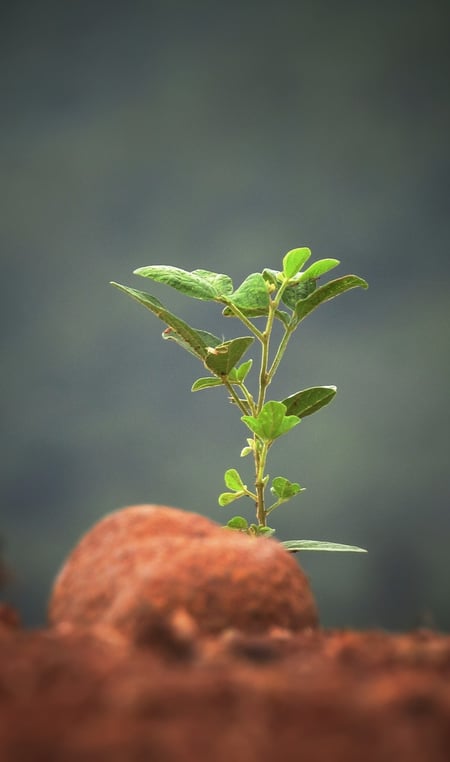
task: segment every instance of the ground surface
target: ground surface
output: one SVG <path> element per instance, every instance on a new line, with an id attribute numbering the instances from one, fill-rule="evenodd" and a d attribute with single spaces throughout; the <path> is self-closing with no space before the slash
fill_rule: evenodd
<path id="1" fill-rule="evenodd" d="M 311 630 L 295 634 L 275 628 L 266 636 L 244 635 L 230 629 L 220 635 L 200 638 L 191 620 L 181 610 L 169 621 L 145 611 L 132 643 L 107 625 L 81 630 L 68 625 L 53 629 L 27 632 L 20 629 L 13 613 L 4 606 L 0 611 L 0 758 L 2 762 L 142 761 L 161 762 L 306 762 L 339 761 L 389 762 L 393 760 L 412 762 L 449 762 L 450 753 L 450 638 L 430 631 L 419 631 L 404 635 L 366 632 Z"/>

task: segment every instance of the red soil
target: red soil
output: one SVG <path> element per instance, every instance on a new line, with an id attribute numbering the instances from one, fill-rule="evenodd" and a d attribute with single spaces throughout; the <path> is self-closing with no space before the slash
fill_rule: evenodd
<path id="1" fill-rule="evenodd" d="M 243 619 L 245 626 L 207 627 L 207 612 L 174 605 L 170 611 L 147 598 L 138 609 L 124 607 L 125 617 L 115 619 L 107 605 L 99 605 L 97 622 L 83 623 L 83 606 L 64 610 L 81 618 L 62 616 L 63 608 L 53 608 L 54 627 L 30 633 L 20 629 L 15 613 L 5 605 L 0 606 L 0 762 L 141 762 L 398 762 L 449 762 L 450 753 L 450 637 L 426 630 L 398 636 L 381 632 L 323 631 L 314 626 L 299 629 L 298 620 L 289 628 L 259 618 L 259 630 L 249 609 Z M 58 578 L 52 604 L 64 592 L 83 596 L 83 588 L 62 585 Z M 83 553 L 75 551 L 67 565 L 78 563 Z M 217 601 L 211 606 L 215 622 L 220 607 Z M 281 616 L 276 606 L 269 605 L 274 617 Z M 130 577 L 124 579 L 130 587 L 134 579 L 132 567 Z M 177 575 L 183 572 L 182 564 L 175 567 Z"/>

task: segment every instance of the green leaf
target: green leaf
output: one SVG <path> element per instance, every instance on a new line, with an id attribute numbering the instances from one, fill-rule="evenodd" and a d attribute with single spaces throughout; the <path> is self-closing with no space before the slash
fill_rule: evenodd
<path id="1" fill-rule="evenodd" d="M 238 382 L 244 382 L 253 364 L 253 360 L 251 358 L 240 366 L 236 368 L 236 378 Z"/>
<path id="2" fill-rule="evenodd" d="M 348 552 L 367 552 L 366 549 L 355 546 L 324 541 L 306 540 L 294 540 L 290 541 L 286 541 L 281 543 L 285 548 L 287 550 L 291 552 L 295 552 L 307 550 L 310 551 L 325 551 Z"/>
<path id="3" fill-rule="evenodd" d="M 233 291 L 233 283 L 231 278 L 227 275 L 217 273 L 202 269 L 197 269 L 192 271 L 192 275 L 196 275 L 204 279 L 212 286 L 216 293 L 216 298 L 223 296 L 230 295 Z"/>
<path id="4" fill-rule="evenodd" d="M 218 499 L 219 505 L 223 507 L 240 498 L 246 494 L 243 492 L 225 492 L 220 494 Z"/>
<path id="5" fill-rule="evenodd" d="M 228 376 L 231 371 L 237 364 L 254 340 L 251 336 L 249 337 L 242 337 L 230 340 L 216 345 L 208 349 L 205 364 L 212 372 L 218 376 Z"/>
<path id="6" fill-rule="evenodd" d="M 289 251 L 283 258 L 283 274 L 288 281 L 296 275 L 303 265 L 311 256 L 311 252 L 309 248 L 304 247 L 302 248 L 297 248 Z"/>
<path id="7" fill-rule="evenodd" d="M 262 276 L 267 283 L 277 288 L 281 285 L 282 281 L 282 273 L 273 269 L 265 268 L 262 272 Z"/>
<path id="8" fill-rule="evenodd" d="M 284 399 L 283 403 L 286 407 L 287 414 L 293 414 L 303 418 L 317 411 L 331 402 L 335 395 L 337 390 L 335 386 L 323 386 L 319 387 L 312 387 L 298 392 Z"/>
<path id="9" fill-rule="evenodd" d="M 227 527 L 235 530 L 244 531 L 248 528 L 248 521 L 244 517 L 236 516 L 232 518 L 227 522 Z"/>
<path id="10" fill-rule="evenodd" d="M 340 264 L 340 261 L 336 259 L 323 259 L 317 261 L 311 265 L 303 272 L 300 275 L 299 281 L 305 281 L 309 279 L 316 279 L 327 272 L 336 267 Z"/>
<path id="11" fill-rule="evenodd" d="M 172 328 L 168 327 L 162 333 L 162 338 L 165 340 L 173 341 L 180 346 L 196 356 L 199 356 L 192 348 L 190 344 L 185 339 L 185 338 Z M 196 329 L 197 336 L 202 342 L 206 349 L 207 353 L 216 346 L 221 343 L 221 340 L 217 337 L 205 331 Z"/>
<path id="12" fill-rule="evenodd" d="M 261 439 L 266 442 L 271 442 L 275 439 L 288 431 L 300 422 L 300 418 L 294 415 L 286 416 L 286 407 L 283 403 L 275 401 L 270 401 L 265 404 L 257 417 L 248 415 L 242 416 L 241 420 Z"/>
<path id="13" fill-rule="evenodd" d="M 322 303 L 332 299 L 338 295 L 356 287 L 368 288 L 367 282 L 363 279 L 354 275 L 348 275 L 337 279 L 330 281 L 314 291 L 311 295 L 298 303 L 295 309 L 296 317 L 298 323 L 302 320 Z"/>
<path id="14" fill-rule="evenodd" d="M 260 316 L 268 314 L 270 299 L 266 282 L 261 274 L 257 273 L 250 274 L 232 295 L 226 298 L 226 303 L 234 305 L 247 316 Z M 232 310 L 227 306 L 222 313 L 227 316 L 233 315 Z"/>
<path id="15" fill-rule="evenodd" d="M 221 380 L 215 377 L 203 377 L 196 380 L 192 386 L 190 391 L 194 392 L 205 389 L 209 388 L 223 385 Z"/>
<path id="16" fill-rule="evenodd" d="M 156 298 L 144 292 L 113 282 L 111 284 L 130 296 L 151 311 L 169 327 L 164 333 L 164 338 L 171 338 L 181 345 L 197 357 L 204 361 L 208 354 L 208 344 L 206 343 L 205 336 L 209 337 L 209 345 L 220 344 L 220 339 L 212 335 L 205 332 L 196 330 L 165 308 L 163 304 Z"/>
<path id="17" fill-rule="evenodd" d="M 189 296 L 198 299 L 207 301 L 214 300 L 218 297 L 218 293 L 208 278 L 189 272 L 177 267 L 160 265 L 137 268 L 133 273 L 140 276 L 149 278 L 155 281 L 168 285 Z"/>
<path id="18" fill-rule="evenodd" d="M 228 469 L 224 475 L 224 480 L 226 485 L 229 489 L 237 491 L 241 491 L 245 489 L 245 487 L 239 474 L 236 469 Z"/>
<path id="19" fill-rule="evenodd" d="M 270 527 L 266 526 L 258 526 L 256 532 L 257 536 L 258 535 L 269 537 L 273 536 L 275 534 L 276 530 Z"/>
<path id="20" fill-rule="evenodd" d="M 245 457 L 251 453 L 253 452 L 253 448 L 249 446 L 246 446 L 241 450 L 240 457 Z"/>
<path id="21" fill-rule="evenodd" d="M 286 288 L 282 295 L 282 300 L 290 309 L 295 310 L 297 303 L 301 300 L 307 298 L 310 294 L 316 290 L 316 280 L 314 279 L 309 279 Z"/>
<path id="22" fill-rule="evenodd" d="M 287 479 L 283 477 L 277 477 L 272 480 L 271 492 L 281 499 L 283 500 L 287 500 L 291 498 L 300 492 L 305 490 L 297 483 L 292 483 Z"/>

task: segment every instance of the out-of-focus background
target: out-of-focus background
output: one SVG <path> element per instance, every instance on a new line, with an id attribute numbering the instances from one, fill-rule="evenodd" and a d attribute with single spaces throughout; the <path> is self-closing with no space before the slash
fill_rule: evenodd
<path id="1" fill-rule="evenodd" d="M 224 468 L 241 467 L 250 480 L 250 462 L 238 460 L 245 430 L 220 389 L 190 394 L 190 384 L 203 372 L 196 360 L 160 337 L 164 324 L 108 284 L 111 279 L 151 291 L 192 325 L 235 336 L 238 325 L 221 317 L 218 306 L 191 300 L 130 274 L 138 266 L 161 263 L 228 272 L 237 285 L 249 272 L 278 266 L 287 249 L 310 245 L 314 258 L 337 257 L 343 264 L 331 276 L 355 272 L 370 281 L 370 291 L 355 290 L 322 307 L 303 323 L 270 396 L 277 399 L 312 384 L 337 384 L 339 393 L 332 405 L 306 421 L 274 448 L 270 471 L 300 481 L 308 490 L 273 516 L 280 537 L 325 539 L 367 546 L 370 554 L 302 554 L 326 625 L 404 629 L 426 624 L 449 630 L 449 274 L 450 268 L 449 7 L 438 0 L 365 3 L 354 1 L 297 0 L 224 2 L 171 0 L 77 3 L 15 1 L 2 5 L 0 24 L 1 146 L 2 393 L 0 533 L 4 555 L 15 577 L 4 593 L 31 626 L 42 624 L 52 579 L 79 536 L 104 514 L 129 503 L 158 502 L 197 511 L 223 522 L 235 512 L 252 516 L 252 506 L 217 507 Z"/>

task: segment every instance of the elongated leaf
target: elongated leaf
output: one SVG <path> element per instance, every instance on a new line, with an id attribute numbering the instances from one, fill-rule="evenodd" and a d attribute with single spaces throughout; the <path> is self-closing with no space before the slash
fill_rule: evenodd
<path id="1" fill-rule="evenodd" d="M 222 382 L 220 379 L 213 377 L 203 377 L 196 380 L 192 386 L 190 391 L 194 392 L 205 389 L 218 386 L 222 386 Z"/>
<path id="2" fill-rule="evenodd" d="M 111 284 L 130 296 L 151 311 L 169 327 L 170 331 L 165 330 L 165 338 L 172 337 L 170 333 L 174 331 L 173 338 L 180 343 L 193 354 L 204 361 L 208 354 L 208 346 L 204 341 L 205 332 L 195 330 L 181 319 L 174 315 L 168 310 L 164 306 L 158 299 L 144 292 L 113 282 Z M 221 340 L 211 334 L 206 334 L 219 344 Z"/>
<path id="3" fill-rule="evenodd" d="M 285 548 L 287 550 L 291 552 L 295 552 L 307 550 L 310 551 L 321 551 L 344 552 L 367 552 L 366 549 L 355 546 L 324 541 L 306 540 L 294 540 L 290 541 L 285 541 L 281 543 Z"/>
<path id="4" fill-rule="evenodd" d="M 289 251 L 283 258 L 283 273 L 286 279 L 292 279 L 299 271 L 303 265 L 311 256 L 311 252 L 309 248 L 304 247 L 302 248 L 297 248 Z"/>
<path id="5" fill-rule="evenodd" d="M 297 416 L 293 415 L 286 416 L 286 407 L 283 403 L 275 401 L 270 401 L 265 404 L 257 417 L 246 415 L 241 417 L 241 420 L 259 437 L 266 442 L 271 442 L 298 424 L 300 420 Z"/>
<path id="6" fill-rule="evenodd" d="M 274 494 L 279 498 L 285 500 L 289 499 L 297 494 L 303 490 L 298 483 L 292 483 L 287 479 L 283 477 L 275 477 L 272 482 L 271 491 Z"/>
<path id="7" fill-rule="evenodd" d="M 224 477 L 225 485 L 231 490 L 237 491 L 241 491 L 244 489 L 244 485 L 240 476 L 236 469 L 229 469 L 225 472 Z"/>
<path id="8" fill-rule="evenodd" d="M 225 295 L 230 295 L 233 291 L 233 283 L 231 278 L 227 275 L 217 273 L 202 269 L 197 269 L 192 272 L 193 275 L 197 275 L 209 282 L 209 283 L 214 289 L 216 293 L 216 298 Z"/>
<path id="9" fill-rule="evenodd" d="M 246 494 L 243 492 L 224 492 L 219 495 L 218 502 L 221 507 L 225 506 L 244 496 Z"/>
<path id="10" fill-rule="evenodd" d="M 191 347 L 184 337 L 179 334 L 173 328 L 169 327 L 162 332 L 162 338 L 165 340 L 173 341 L 186 350 L 198 357 L 199 356 Z M 206 331 L 195 329 L 197 335 L 207 349 L 207 353 L 209 351 L 221 343 L 220 339 Z"/>
<path id="11" fill-rule="evenodd" d="M 290 309 L 295 310 L 297 303 L 301 300 L 303 300 L 316 290 L 316 279 L 311 278 L 286 288 L 282 295 L 282 300 Z"/>
<path id="12" fill-rule="evenodd" d="M 336 259 L 323 259 L 317 261 L 308 267 L 305 271 L 301 273 L 299 278 L 300 282 L 305 281 L 312 278 L 315 279 L 319 277 L 339 265 L 340 261 Z"/>
<path id="13" fill-rule="evenodd" d="M 207 301 L 216 299 L 218 294 L 210 279 L 184 270 L 173 266 L 157 265 L 138 268 L 134 270 L 134 274 L 149 278 L 155 281 L 168 285 L 185 294 L 194 298 Z"/>
<path id="14" fill-rule="evenodd" d="M 219 376 L 227 376 L 237 364 L 254 340 L 254 337 L 240 337 L 219 344 L 209 350 L 205 362 L 206 366 L 214 373 Z"/>
<path id="15" fill-rule="evenodd" d="M 231 296 L 226 298 L 226 302 L 234 304 L 237 307 L 247 316 L 260 316 L 268 314 L 270 300 L 266 282 L 260 273 L 254 273 L 249 275 Z M 224 315 L 228 316 L 233 314 L 229 307 L 226 307 L 223 312 Z"/>
<path id="16" fill-rule="evenodd" d="M 314 291 L 311 295 L 297 304 L 295 311 L 298 323 L 302 320 L 322 303 L 334 298 L 340 294 L 356 287 L 368 288 L 367 282 L 363 279 L 354 275 L 349 275 L 330 281 Z"/>
<path id="17" fill-rule="evenodd" d="M 318 387 L 312 387 L 298 392 L 284 399 L 283 403 L 286 407 L 287 414 L 293 414 L 303 418 L 317 411 L 331 402 L 335 395 L 337 390 L 335 386 L 322 386 Z"/>

